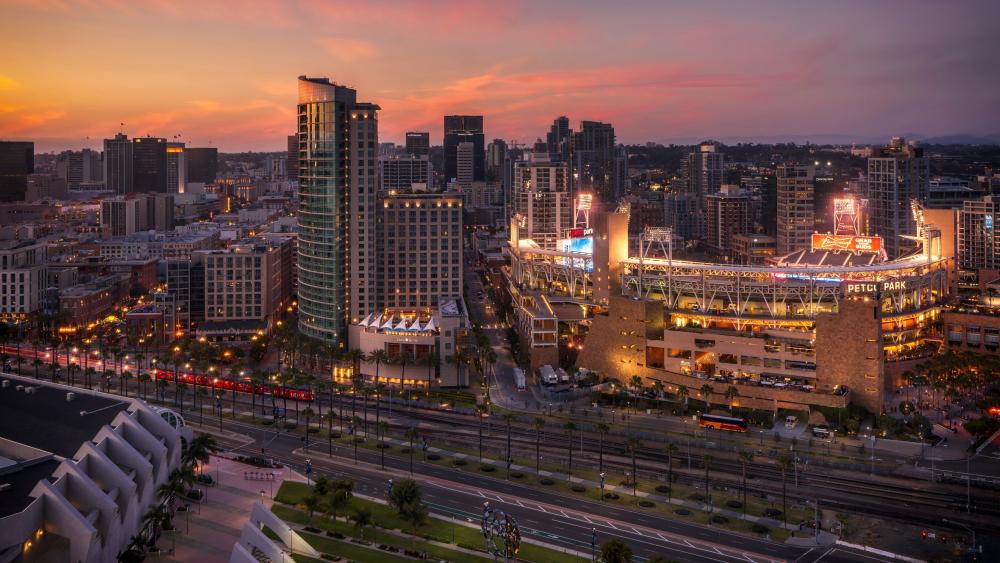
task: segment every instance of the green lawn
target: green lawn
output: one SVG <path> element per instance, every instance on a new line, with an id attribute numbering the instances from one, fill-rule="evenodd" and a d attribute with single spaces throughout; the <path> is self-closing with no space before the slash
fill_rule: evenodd
<path id="1" fill-rule="evenodd" d="M 419 529 L 418 536 L 440 542 L 459 545 L 469 549 L 480 550 L 484 540 L 478 529 L 431 517 L 425 526 Z M 341 533 L 346 536 L 361 537 L 359 530 L 350 524 L 317 516 L 311 519 L 300 510 L 277 504 L 272 507 L 274 514 L 286 521 Z M 350 514 L 356 507 L 365 507 L 372 511 L 373 519 L 379 528 L 409 530 L 409 526 L 402 521 L 391 507 L 364 499 L 352 498 L 350 507 L 345 513 Z M 564 563 L 577 563 L 585 560 L 554 550 L 522 542 L 519 558 L 526 561 Z M 430 544 L 417 540 L 416 547 L 433 558 L 462 563 L 482 563 L 492 560 L 485 556 L 481 557 Z M 285 481 L 281 486 L 274 500 L 295 505 L 311 490 L 303 483 Z M 365 533 L 365 539 L 396 546 L 409 549 L 410 543 L 406 538 L 370 530 Z"/>

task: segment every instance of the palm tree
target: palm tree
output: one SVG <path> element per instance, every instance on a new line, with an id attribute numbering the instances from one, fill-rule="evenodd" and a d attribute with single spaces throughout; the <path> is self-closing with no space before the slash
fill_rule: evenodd
<path id="1" fill-rule="evenodd" d="M 777 456 L 777 461 L 781 469 L 782 489 L 782 502 L 783 508 L 782 513 L 783 523 L 787 523 L 787 499 L 786 476 L 787 470 L 792 464 L 792 459 L 790 455 L 786 453 L 782 453 Z"/>
<path id="2" fill-rule="evenodd" d="M 573 431 L 576 429 L 576 425 L 572 422 L 566 422 L 563 427 L 567 431 L 568 435 L 568 451 L 569 455 L 568 460 L 568 474 L 571 478 L 572 474 L 572 439 Z"/>
<path id="3" fill-rule="evenodd" d="M 305 418 L 305 430 L 304 437 L 305 445 L 305 450 L 308 451 L 309 443 L 309 436 L 310 424 L 311 418 L 315 416 L 316 414 L 309 405 L 302 412 L 302 414 Z"/>
<path id="4" fill-rule="evenodd" d="M 700 393 L 702 397 L 706 404 L 706 410 L 710 409 L 710 397 L 713 392 L 713 386 L 707 383 L 702 385 L 700 389 Z"/>
<path id="5" fill-rule="evenodd" d="M 36 356 L 31 362 L 34 369 L 34 374 L 36 379 L 39 379 L 39 367 L 45 364 L 43 361 Z"/>
<path id="6" fill-rule="evenodd" d="M 426 365 L 428 370 L 427 375 L 427 392 L 429 392 L 431 388 L 438 361 L 437 357 L 432 351 L 425 355 Z"/>
<path id="7" fill-rule="evenodd" d="M 412 426 L 404 432 L 404 437 L 409 440 L 410 471 L 411 476 L 413 472 L 413 464 L 414 444 L 418 437 L 418 432 L 416 428 Z"/>
<path id="8" fill-rule="evenodd" d="M 536 432 L 536 474 L 540 474 L 540 441 L 542 428 L 546 425 L 546 420 L 542 417 L 535 417 L 534 421 L 534 425 Z"/>
<path id="9" fill-rule="evenodd" d="M 384 470 L 385 468 L 384 462 L 386 445 L 384 441 L 385 437 L 385 433 L 388 427 L 388 423 L 384 422 L 378 422 L 376 426 L 377 428 L 377 437 L 379 441 L 380 461 L 381 469 Z"/>
<path id="10" fill-rule="evenodd" d="M 725 393 L 725 397 L 728 403 L 729 402 L 730 411 L 732 414 L 734 406 L 733 405 L 735 398 L 740 396 L 738 388 L 734 385 L 730 385 L 727 389 Z"/>
<path id="11" fill-rule="evenodd" d="M 363 507 L 357 507 L 351 517 L 351 519 L 360 531 L 361 539 L 364 539 L 364 535 L 365 529 L 373 524 L 372 512 L 369 508 Z"/>
<path id="12" fill-rule="evenodd" d="M 506 462 L 508 469 L 508 475 L 509 473 L 509 468 L 512 462 L 511 439 L 511 423 L 517 420 L 517 416 L 512 413 L 504 413 L 503 418 L 506 423 L 507 431 L 507 443 Z"/>
<path id="13" fill-rule="evenodd" d="M 684 408 L 686 409 L 688 403 L 688 398 L 689 392 L 688 388 L 684 385 L 679 385 L 677 391 L 678 396 L 682 399 Z"/>
<path id="14" fill-rule="evenodd" d="M 314 512 L 320 508 L 322 502 L 320 496 L 314 493 L 311 493 L 303 498 L 299 506 L 306 510 L 310 519 L 313 517 Z"/>
<path id="15" fill-rule="evenodd" d="M 428 520 L 428 511 L 426 505 L 419 500 L 416 500 L 402 505 L 399 510 L 400 515 L 404 521 L 410 524 L 412 528 L 411 543 L 411 549 L 415 544 L 415 540 L 418 529 Z"/>
<path id="16" fill-rule="evenodd" d="M 193 466 L 202 463 L 207 463 L 211 455 L 221 450 L 221 448 L 214 437 L 208 434 L 198 434 L 188 443 L 187 448 L 184 452 L 183 459 L 186 465 Z"/>
<path id="17" fill-rule="evenodd" d="M 358 438 L 356 429 L 352 439 L 354 446 L 354 457 L 355 465 L 357 462 Z M 352 418 L 352 423 L 355 429 L 360 428 L 361 422 L 360 417 L 354 416 Z"/>
<path id="18" fill-rule="evenodd" d="M 673 478 L 672 474 L 673 468 L 673 455 L 680 449 L 673 443 L 671 442 L 667 444 L 666 449 L 668 460 L 667 469 L 668 467 L 668 503 L 671 501 Z"/>
<path id="19" fill-rule="evenodd" d="M 641 377 L 637 375 L 633 375 L 629 381 L 630 387 L 632 387 L 634 394 L 638 394 L 641 389 L 643 385 L 643 381 Z"/>
<path id="20" fill-rule="evenodd" d="M 603 443 L 605 435 L 609 432 L 610 428 L 609 424 L 601 423 L 596 424 L 596 429 L 599 435 L 599 473 L 603 473 Z"/>
<path id="21" fill-rule="evenodd" d="M 380 365 L 389 361 L 389 357 L 387 353 L 383 348 L 372 352 L 369 356 L 369 361 L 375 363 L 375 374 L 374 385 L 377 392 L 375 405 L 376 407 L 376 428 L 380 418 L 381 389 L 379 385 L 380 369 Z"/>
<path id="22" fill-rule="evenodd" d="M 382 396 L 386 393 L 387 386 L 383 382 L 376 385 L 374 392 L 376 400 L 376 428 L 378 432 L 381 427 L 380 414 L 380 405 Z"/>
<path id="23" fill-rule="evenodd" d="M 636 455 L 638 448 L 642 447 L 641 441 L 636 436 L 630 436 L 627 441 L 627 450 L 631 453 L 632 465 L 632 475 L 633 497 L 636 498 L 636 493 L 638 476 L 636 470 Z"/>
<path id="24" fill-rule="evenodd" d="M 752 451 L 747 450 L 739 452 L 739 457 L 742 467 L 743 510 L 744 518 L 746 517 L 747 505 L 747 467 L 754 460 L 754 455 Z"/>
<path id="25" fill-rule="evenodd" d="M 335 486 L 333 490 L 329 495 L 327 501 L 327 505 L 332 514 L 333 520 L 336 521 L 338 509 L 347 507 L 350 503 L 353 486 L 353 481 L 347 480 L 342 480 L 337 483 L 345 483 L 349 486 Z"/>

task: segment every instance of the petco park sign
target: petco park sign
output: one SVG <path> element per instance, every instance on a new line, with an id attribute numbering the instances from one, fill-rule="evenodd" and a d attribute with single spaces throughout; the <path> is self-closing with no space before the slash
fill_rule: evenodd
<path id="1" fill-rule="evenodd" d="M 890 280 L 892 281 L 874 282 L 848 282 L 844 284 L 846 294 L 880 294 L 884 292 L 902 291 L 907 289 L 907 280 Z"/>

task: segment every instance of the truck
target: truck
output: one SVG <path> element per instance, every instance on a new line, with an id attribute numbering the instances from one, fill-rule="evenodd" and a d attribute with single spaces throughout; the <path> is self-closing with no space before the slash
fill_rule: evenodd
<path id="1" fill-rule="evenodd" d="M 514 381 L 517 391 L 525 391 L 526 387 L 525 375 L 522 369 L 515 367 L 514 370 Z"/>
<path id="2" fill-rule="evenodd" d="M 543 384 L 548 385 L 554 385 L 558 383 L 558 376 L 555 371 L 551 365 L 543 365 L 539 371 L 541 380 Z"/>

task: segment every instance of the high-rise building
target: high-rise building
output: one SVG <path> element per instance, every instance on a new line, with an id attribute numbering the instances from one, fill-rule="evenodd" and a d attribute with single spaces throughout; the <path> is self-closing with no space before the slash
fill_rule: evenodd
<path id="1" fill-rule="evenodd" d="M 620 182 L 620 174 L 616 173 L 616 158 L 615 133 L 612 124 L 592 121 L 582 121 L 579 130 L 572 133 L 572 157 L 574 181 L 574 191 L 585 191 L 594 193 L 602 203 L 613 204 L 623 193 L 624 186 Z"/>
<path id="2" fill-rule="evenodd" d="M 475 179 L 474 171 L 475 149 L 474 142 L 464 141 L 459 143 L 456 149 L 456 161 L 457 163 L 455 179 L 461 186 L 469 186 Z"/>
<path id="3" fill-rule="evenodd" d="M 723 153 L 717 151 L 715 145 L 708 142 L 700 143 L 697 151 L 689 153 L 684 164 L 684 183 L 683 188 L 687 193 L 694 194 L 699 201 L 709 194 L 717 193 L 724 181 Z"/>
<path id="4" fill-rule="evenodd" d="M 957 264 L 959 269 L 973 271 L 984 269 L 1000 269 L 1000 196 L 986 196 L 979 200 L 965 201 L 961 209 L 957 211 Z"/>
<path id="5" fill-rule="evenodd" d="M 175 201 L 174 194 L 156 194 L 149 198 L 150 212 L 147 227 L 155 230 L 159 232 L 168 232 L 173 230 L 175 225 Z"/>
<path id="6" fill-rule="evenodd" d="M 113 236 L 122 236 L 129 235 L 148 229 L 148 210 L 146 196 L 130 194 L 125 196 L 118 196 L 104 199 L 101 203 L 100 224 L 105 228 L 108 235 Z"/>
<path id="7" fill-rule="evenodd" d="M 113 139 L 104 139 L 104 176 L 106 189 L 118 195 L 122 195 L 133 192 L 133 145 L 124 134 L 118 132 Z"/>
<path id="8" fill-rule="evenodd" d="M 46 285 L 45 265 L 46 261 L 46 244 L 34 241 L 5 240 L 0 242 L 0 320 L 10 323 L 25 319 L 26 315 L 35 311 L 40 307 L 43 292 Z"/>
<path id="9" fill-rule="evenodd" d="M 535 153 L 530 158 L 516 162 L 514 168 L 513 210 L 517 216 L 518 239 L 531 239 L 543 249 L 558 250 L 558 240 L 565 238 L 565 232 L 574 227 L 573 197 L 570 188 L 570 175 L 568 163 L 550 160 L 547 153 L 541 154 Z"/>
<path id="10" fill-rule="evenodd" d="M 814 181 L 815 169 L 812 165 L 782 164 L 776 170 L 777 186 L 777 221 L 776 252 L 778 256 L 784 256 L 792 252 L 810 247 L 812 235 L 815 231 L 815 186 Z"/>
<path id="11" fill-rule="evenodd" d="M 167 193 L 185 193 L 187 180 L 187 171 L 185 149 L 184 143 L 178 142 L 168 142 L 166 148 L 166 187 L 164 191 Z"/>
<path id="12" fill-rule="evenodd" d="M 508 147 L 506 142 L 501 139 L 494 139 L 487 145 L 486 154 L 486 175 L 491 180 L 501 180 L 503 175 L 503 168 L 507 159 Z"/>
<path id="13" fill-rule="evenodd" d="M 209 184 L 214 182 L 218 176 L 218 149 L 213 147 L 201 148 L 187 147 L 185 150 L 185 158 L 187 178 L 187 183 L 194 183 Z"/>
<path id="14" fill-rule="evenodd" d="M 57 157 L 56 166 L 56 174 L 66 181 L 68 189 L 74 190 L 79 189 L 85 189 L 103 184 L 104 180 L 104 171 L 101 153 L 90 149 L 83 149 L 79 151 L 65 151 Z"/>
<path id="15" fill-rule="evenodd" d="M 433 186 L 433 172 L 432 165 L 427 155 L 418 155 L 410 153 L 404 155 L 392 155 L 379 158 L 380 177 L 380 191 L 408 189 L 415 184 L 423 184 L 426 189 Z"/>
<path id="16" fill-rule="evenodd" d="M 731 261 L 735 259 L 734 239 L 736 235 L 749 233 L 752 229 L 751 213 L 751 201 L 750 194 L 733 185 L 723 185 L 719 192 L 706 196 L 706 203 L 707 245 L 713 249 L 719 258 L 725 261 Z"/>
<path id="17" fill-rule="evenodd" d="M 405 140 L 405 149 L 407 154 L 412 155 L 429 155 L 430 149 L 430 132 L 407 132 Z"/>
<path id="18" fill-rule="evenodd" d="M 929 159 L 923 156 L 922 148 L 907 144 L 902 137 L 894 137 L 887 147 L 873 149 L 873 155 L 868 160 L 867 185 L 867 196 L 869 208 L 869 224 L 870 234 L 881 236 L 888 257 L 893 260 L 915 247 L 902 237 L 904 235 L 916 235 L 916 222 L 912 212 L 911 200 L 923 202 L 927 199 L 929 191 Z"/>
<path id="19" fill-rule="evenodd" d="M 379 300 L 369 312 L 377 313 L 386 308 L 407 309 L 413 311 L 429 311 L 435 309 L 442 299 L 461 297 L 463 286 L 462 196 L 456 193 L 423 193 L 402 191 L 397 193 L 386 193 L 382 196 L 379 252 L 373 257 L 379 261 Z"/>
<path id="20" fill-rule="evenodd" d="M 482 116 L 462 115 L 444 116 L 444 145 L 445 167 L 445 182 L 458 178 L 458 148 L 461 143 L 468 142 L 472 144 L 472 168 L 473 176 L 471 181 L 485 181 L 485 140 Z"/>
<path id="21" fill-rule="evenodd" d="M 0 141 L 0 201 L 6 202 L 17 201 L 23 201 L 27 190 L 27 176 L 34 172 L 34 142 L 22 142 Z"/>
<path id="22" fill-rule="evenodd" d="M 287 141 L 287 162 L 286 167 L 288 178 L 291 180 L 297 180 L 300 166 L 299 163 L 299 156 L 300 152 L 299 147 L 299 135 L 289 135 Z"/>
<path id="23" fill-rule="evenodd" d="M 58 175 L 45 173 L 35 173 L 28 176 L 27 190 L 25 196 L 25 201 L 50 200 L 59 200 L 66 199 L 68 195 L 68 191 L 66 181 Z"/>
<path id="24" fill-rule="evenodd" d="M 328 78 L 310 78 L 300 75 L 298 83 L 299 240 L 298 276 L 299 328 L 303 334 L 345 348 L 349 318 L 374 306 L 376 205 L 377 177 L 376 153 L 378 145 L 376 105 L 357 102 L 357 91 L 330 82 Z"/>
<path id="25" fill-rule="evenodd" d="M 570 129 L 568 116 L 560 116 L 554 120 L 546 137 L 546 146 L 552 160 L 560 159 L 568 162 L 570 156 L 572 140 L 572 130 Z"/>
<path id="26" fill-rule="evenodd" d="M 168 192 L 167 140 L 162 138 L 144 137 L 132 139 L 132 170 L 133 176 L 132 191 L 139 192 L 150 192 L 163 193 Z"/>

